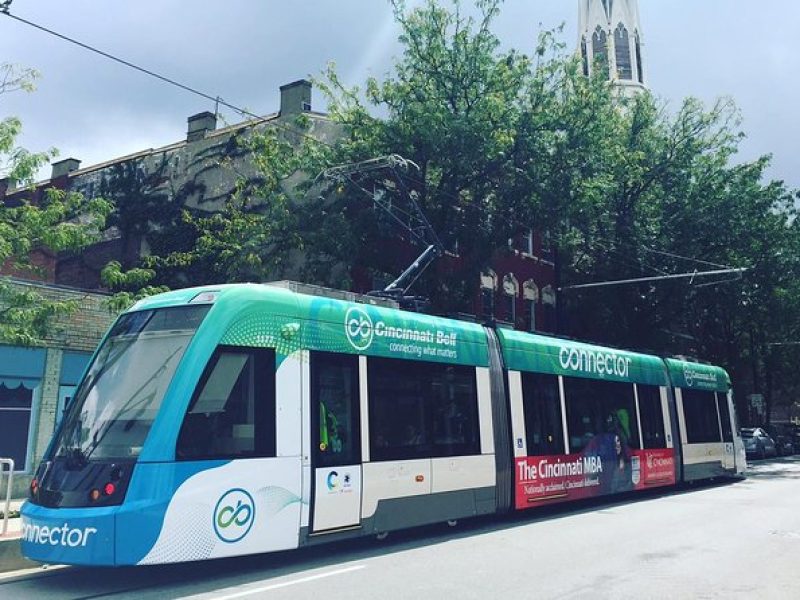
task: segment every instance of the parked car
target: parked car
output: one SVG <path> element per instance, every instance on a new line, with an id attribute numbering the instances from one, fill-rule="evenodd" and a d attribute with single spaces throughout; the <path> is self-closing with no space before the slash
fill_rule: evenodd
<path id="1" fill-rule="evenodd" d="M 795 453 L 794 440 L 794 429 L 784 424 L 773 424 L 766 428 L 767 433 L 772 437 L 775 442 L 778 456 L 790 456 Z"/>
<path id="2" fill-rule="evenodd" d="M 775 442 L 767 433 L 763 428 L 742 428 L 741 433 L 745 448 L 747 458 L 758 458 L 763 459 L 769 456 L 773 457 L 777 455 L 777 448 Z"/>

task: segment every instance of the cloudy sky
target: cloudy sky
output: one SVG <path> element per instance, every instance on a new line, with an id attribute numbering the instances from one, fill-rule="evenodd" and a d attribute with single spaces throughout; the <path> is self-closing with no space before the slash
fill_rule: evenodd
<path id="1" fill-rule="evenodd" d="M 277 111 L 279 85 L 317 74 L 332 60 L 346 83 L 359 84 L 369 75 L 383 76 L 399 51 L 396 29 L 387 0 L 224 0 L 140 0 L 134 3 L 91 0 L 13 0 L 10 12 L 259 114 Z M 639 0 L 650 88 L 673 109 L 687 96 L 697 96 L 709 104 L 721 96 L 732 96 L 741 110 L 747 139 L 742 146 L 741 161 L 769 153 L 774 157 L 769 177 L 785 180 L 790 187 L 800 188 L 800 155 L 795 148 L 800 137 L 800 120 L 797 116 L 800 62 L 797 44 L 800 2 L 793 0 Z M 146 148 L 157 147 L 184 138 L 188 115 L 215 108 L 211 103 L 0 15 L 0 60 L 35 68 L 42 73 L 36 93 L 0 95 L 0 118 L 14 114 L 22 119 L 25 131 L 20 143 L 31 150 L 58 147 L 61 158 L 76 157 L 86 166 Z M 578 0 L 506 0 L 495 30 L 505 45 L 530 53 L 539 31 L 565 24 L 563 39 L 572 48 L 576 45 Z M 318 93 L 313 100 L 315 110 L 324 110 L 324 100 Z M 230 123 L 240 120 L 234 112 L 223 113 Z M 407 0 L 410 6 L 422 0 Z"/>

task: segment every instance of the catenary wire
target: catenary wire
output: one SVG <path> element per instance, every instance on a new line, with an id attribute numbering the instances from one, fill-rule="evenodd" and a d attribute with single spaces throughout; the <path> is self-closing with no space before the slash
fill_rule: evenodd
<path id="1" fill-rule="evenodd" d="M 242 115 L 286 131 L 332 149 L 334 145 L 318 138 L 289 127 L 272 122 L 267 123 L 267 118 L 256 114 L 228 102 L 221 97 L 212 95 L 116 56 L 63 34 L 13 14 L 9 10 L 11 3 L 0 5 L 0 13 L 22 23 L 91 52 L 118 63 L 188 92 L 226 107 Z M 683 256 L 642 246 L 641 250 L 683 260 L 695 262 L 712 266 L 727 268 L 729 266 Z M 438 193 L 453 200 L 460 200 L 459 196 L 439 190 Z M 420 185 L 424 185 L 424 183 L 406 174 L 409 180 Z M 641 266 L 646 267 L 658 272 L 660 270 L 640 262 Z"/>
<path id="2" fill-rule="evenodd" d="M 232 104 L 224 100 L 219 96 L 212 95 L 140 66 L 70 37 L 43 26 L 10 13 L 8 5 L 0 5 L 0 15 L 3 15 L 91 52 L 157 79 L 163 82 L 224 106 L 242 115 L 286 131 L 313 141 L 318 144 L 333 148 L 334 146 L 318 138 L 272 121 L 268 121 L 267 117 L 257 115 L 247 110 Z"/>

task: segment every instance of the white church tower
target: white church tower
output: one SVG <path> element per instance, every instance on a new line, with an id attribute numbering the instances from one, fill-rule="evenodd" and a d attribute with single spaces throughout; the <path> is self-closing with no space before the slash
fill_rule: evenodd
<path id="1" fill-rule="evenodd" d="M 615 83 L 623 94 L 632 95 L 646 89 L 646 75 L 642 51 L 643 45 L 638 6 L 638 0 L 579 0 L 579 45 L 584 72 L 587 76 L 597 68 L 607 70 L 609 79 Z"/>

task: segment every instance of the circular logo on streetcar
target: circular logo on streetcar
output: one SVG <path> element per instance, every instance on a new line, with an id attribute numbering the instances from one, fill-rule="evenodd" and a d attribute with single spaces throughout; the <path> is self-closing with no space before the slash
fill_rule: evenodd
<path id="1" fill-rule="evenodd" d="M 249 533 L 255 519 L 255 504 L 251 495 L 246 491 L 240 488 L 234 488 L 224 493 L 216 504 L 213 516 L 214 531 L 223 542 L 232 543 L 239 541 Z"/>
<path id="2" fill-rule="evenodd" d="M 684 365 L 683 369 L 683 373 L 686 384 L 689 387 L 693 387 L 695 373 L 689 365 Z"/>
<path id="3" fill-rule="evenodd" d="M 328 475 L 326 483 L 329 491 L 333 491 L 339 488 L 340 485 L 339 480 L 338 471 L 331 471 Z"/>
<path id="4" fill-rule="evenodd" d="M 353 307 L 348 310 L 345 317 L 345 330 L 348 341 L 355 349 L 361 351 L 365 350 L 371 345 L 373 338 L 373 324 L 371 319 L 365 310 L 359 307 Z"/>

